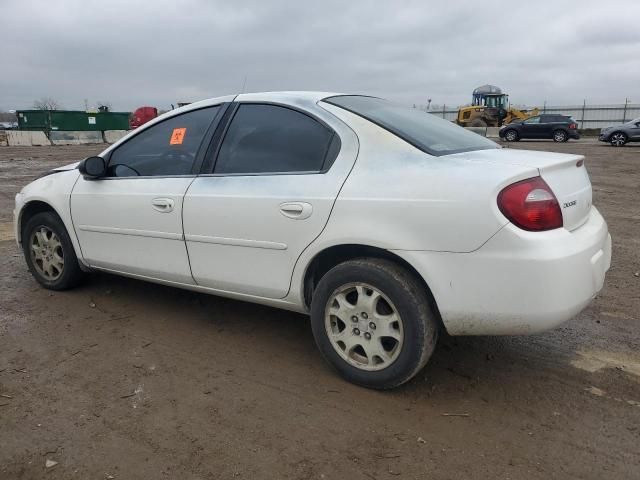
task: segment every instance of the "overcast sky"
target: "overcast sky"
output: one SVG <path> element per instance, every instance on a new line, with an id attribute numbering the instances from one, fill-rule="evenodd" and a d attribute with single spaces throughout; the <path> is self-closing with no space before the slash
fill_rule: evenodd
<path id="1" fill-rule="evenodd" d="M 583 103 L 623 103 L 626 97 L 640 104 L 640 0 L 510 1 L 369 1 L 365 0 L 311 1 L 115 0 L 0 0 L 0 36 L 3 45 L 0 60 L 0 109 L 29 108 L 38 97 L 51 96 L 68 109 L 82 109 L 86 98 L 90 107 L 100 100 L 111 102 L 115 110 L 129 110 L 144 104 L 165 108 L 174 103 L 240 92 L 246 76 L 245 91 L 290 90 L 315 90 L 364 93 L 391 98 L 407 104 L 425 104 L 430 97 L 434 104 L 460 105 L 469 102 L 473 88 L 489 82 L 507 90 L 513 103 L 533 105 Z"/>

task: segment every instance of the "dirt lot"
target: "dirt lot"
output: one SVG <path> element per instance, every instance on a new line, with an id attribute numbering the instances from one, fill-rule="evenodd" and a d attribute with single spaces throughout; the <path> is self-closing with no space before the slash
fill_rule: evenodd
<path id="1" fill-rule="evenodd" d="M 36 286 L 12 238 L 10 223 L 14 194 L 37 173 L 100 151 L 104 147 L 0 147 L 0 465 L 0 479 L 199 479 L 240 478 L 381 479 L 400 478 L 459 479 L 640 478 L 640 277 L 640 145 L 616 149 L 586 141 L 566 143 L 522 142 L 514 147 L 585 154 L 594 186 L 594 201 L 608 221 L 614 242 L 614 259 L 603 291 L 587 310 L 558 330 L 526 338 L 444 338 L 427 368 L 405 387 L 387 393 L 364 390 L 341 381 L 323 362 L 315 348 L 306 316 L 102 274 L 93 276 L 82 289 L 54 294 Z M 46 459 L 59 463 L 46 469 Z"/>

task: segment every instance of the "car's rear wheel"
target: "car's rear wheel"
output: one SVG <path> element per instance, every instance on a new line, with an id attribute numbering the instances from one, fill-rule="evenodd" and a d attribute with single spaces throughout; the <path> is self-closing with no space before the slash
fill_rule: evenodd
<path id="1" fill-rule="evenodd" d="M 56 290 L 64 290 L 77 285 L 83 276 L 69 235 L 61 219 L 54 212 L 41 212 L 28 219 L 22 230 L 22 244 L 24 256 L 30 271 L 36 280 L 47 289 Z"/>
<path id="2" fill-rule="evenodd" d="M 628 139 L 626 134 L 622 132 L 614 132 L 610 137 L 610 144 L 613 146 L 618 147 L 622 146 L 626 144 Z"/>
<path id="3" fill-rule="evenodd" d="M 504 133 L 504 137 L 507 141 L 512 142 L 517 141 L 519 140 L 519 136 L 517 131 L 513 129 L 509 129 Z"/>
<path id="4" fill-rule="evenodd" d="M 336 266 L 323 276 L 313 295 L 311 311 L 312 328 L 315 340 L 325 359 L 334 366 L 343 377 L 352 382 L 367 387 L 381 389 L 393 388 L 406 382 L 422 369 L 434 350 L 438 334 L 438 324 L 424 287 L 413 275 L 392 261 L 380 259 L 363 258 L 345 262 Z"/>
<path id="5" fill-rule="evenodd" d="M 568 139 L 568 135 L 565 131 L 561 130 L 555 130 L 553 133 L 553 140 L 556 142 L 566 142 Z"/>

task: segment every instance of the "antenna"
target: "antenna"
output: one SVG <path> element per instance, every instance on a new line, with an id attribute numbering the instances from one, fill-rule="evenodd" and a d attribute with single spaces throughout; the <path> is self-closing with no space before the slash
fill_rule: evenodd
<path id="1" fill-rule="evenodd" d="M 247 75 L 245 74 L 242 87 L 241 92 L 242 93 L 244 93 L 246 85 L 247 77 Z"/>

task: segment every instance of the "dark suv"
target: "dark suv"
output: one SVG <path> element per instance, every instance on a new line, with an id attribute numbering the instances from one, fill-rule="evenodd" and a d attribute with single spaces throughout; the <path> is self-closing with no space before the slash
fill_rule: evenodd
<path id="1" fill-rule="evenodd" d="M 577 123 L 569 116 L 553 114 L 543 114 L 521 121 L 516 121 L 502 127 L 499 132 L 499 137 L 509 141 L 517 141 L 521 139 L 552 139 L 557 142 L 565 142 L 570 138 L 579 139 L 580 137 L 577 127 Z"/>

